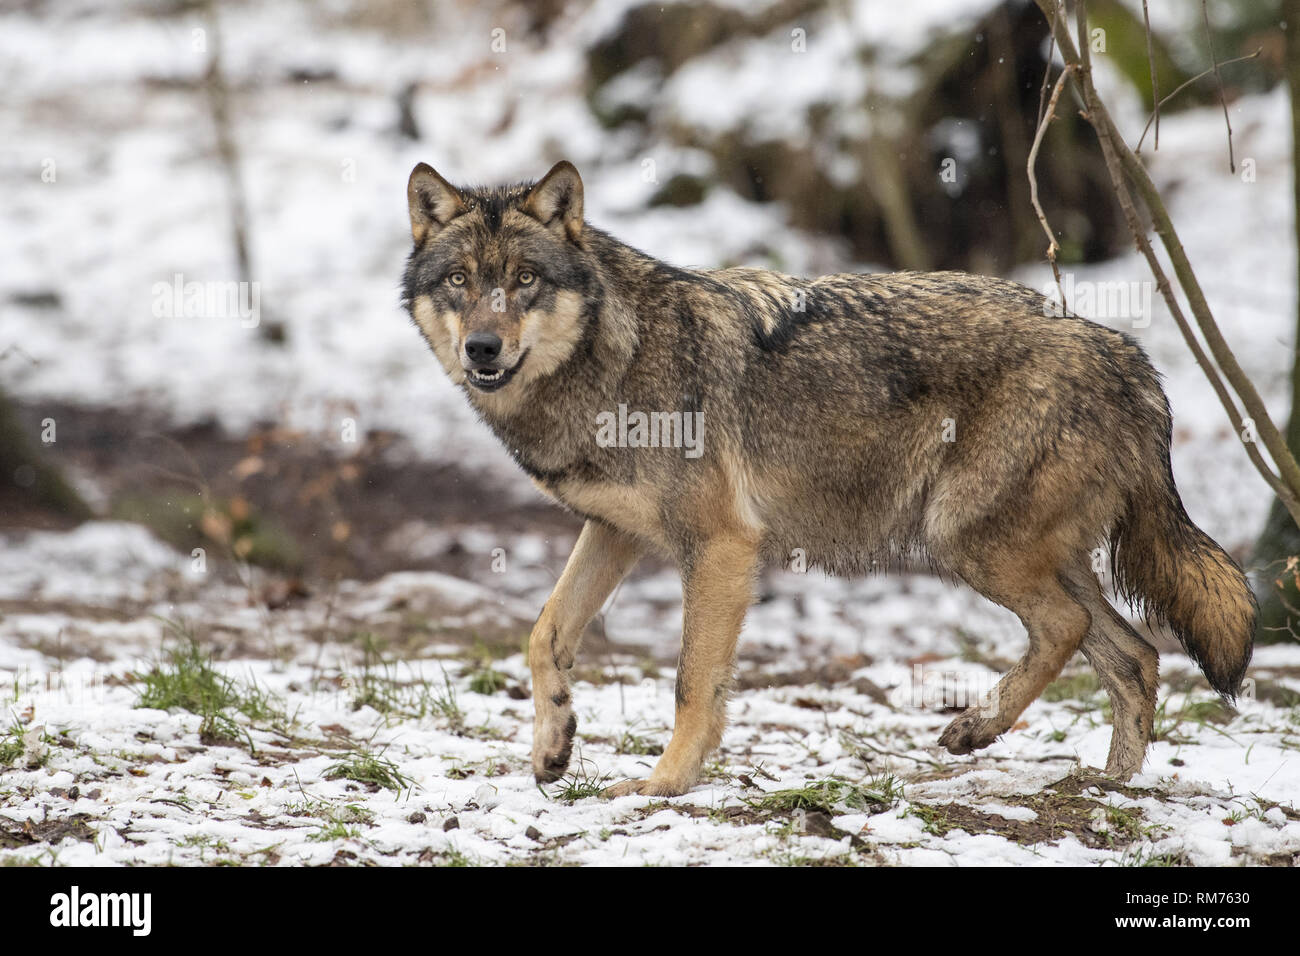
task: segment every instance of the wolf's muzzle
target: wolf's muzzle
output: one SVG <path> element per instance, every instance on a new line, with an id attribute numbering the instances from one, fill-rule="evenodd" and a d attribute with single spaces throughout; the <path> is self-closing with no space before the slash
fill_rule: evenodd
<path id="1" fill-rule="evenodd" d="M 466 369 L 467 381 L 476 388 L 482 391 L 489 392 L 496 391 L 503 387 L 511 380 L 522 365 L 528 354 L 527 349 L 512 367 L 504 369 L 486 363 Z M 466 340 L 466 354 L 473 362 L 474 358 L 469 347 L 469 343 L 473 336 Z M 499 353 L 499 338 L 497 340 Z"/>

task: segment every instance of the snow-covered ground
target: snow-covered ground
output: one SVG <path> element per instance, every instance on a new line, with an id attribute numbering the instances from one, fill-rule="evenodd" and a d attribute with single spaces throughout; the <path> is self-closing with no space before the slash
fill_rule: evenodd
<path id="1" fill-rule="evenodd" d="M 1300 648 L 1266 647 L 1255 655 L 1256 696 L 1225 714 L 1181 654 L 1162 657 L 1160 733 L 1142 777 L 1119 789 L 1079 770 L 1103 764 L 1110 731 L 1104 699 L 1080 661 L 1002 742 L 971 758 L 953 758 L 935 744 L 948 719 L 927 691 L 939 677 L 980 692 L 1024 649 L 1016 619 L 965 590 L 922 575 L 851 581 L 773 573 L 747 622 L 731 725 L 705 783 L 673 801 L 579 797 L 600 780 L 644 775 L 669 735 L 680 588 L 667 571 L 634 578 L 618 593 L 580 667 L 574 696 L 581 725 L 569 786 L 535 787 L 528 767 L 532 704 L 510 695 L 529 686 L 520 646 L 553 578 L 544 561 L 558 543 L 525 538 L 511 543 L 512 572 L 466 581 L 420 573 L 349 583 L 278 612 L 265 610 L 135 526 L 99 521 L 67 533 L 12 534 L 0 543 L 0 755 L 0 861 L 83 863 L 733 862 L 998 863 L 1294 862 L 1300 852 Z M 646 158 L 662 182 L 705 161 L 699 152 L 666 146 L 650 154 L 595 122 L 584 102 L 582 49 L 616 22 L 626 0 L 609 0 L 555 25 L 545 45 L 506 20 L 507 52 L 489 53 L 497 8 L 458 3 L 443 13 L 456 38 L 433 57 L 423 42 L 368 28 L 303 30 L 295 3 L 236 6 L 222 23 L 253 220 L 253 253 L 263 320 L 284 323 L 287 344 L 270 344 L 236 318 L 158 318 L 158 283 L 233 280 L 224 201 L 201 91 L 185 85 L 204 69 L 190 30 L 172 21 L 88 14 L 54 24 L 14 12 L 0 20 L 0 183 L 0 376 L 19 399 L 166 409 L 177 424 L 213 418 L 235 434 L 259 420 L 337 440 L 342 418 L 409 437 L 419 455 L 479 470 L 520 501 L 534 493 L 444 379 L 396 302 L 408 237 L 403 184 L 413 163 L 428 160 L 455 181 L 533 178 L 563 155 L 584 170 L 589 219 L 674 264 L 773 263 L 796 273 L 858 268 L 836 244 L 789 230 L 780 205 L 749 203 L 718 187 L 700 207 L 647 209 Z M 1232 103 L 1235 152 L 1254 176 L 1230 175 L 1218 109 L 1166 115 L 1152 167 L 1224 331 L 1277 417 L 1284 418 L 1296 303 L 1287 104 L 1281 91 Z M 1163 374 L 1175 413 L 1174 471 L 1192 517 L 1239 554 L 1259 530 L 1270 498 L 1156 296 L 1150 316 L 1096 316 L 1139 336 Z M 137 707 L 146 675 L 182 631 L 199 635 L 231 679 L 276 698 L 255 717 L 233 713 L 243 742 L 200 737 L 201 716 Z M 807 94 L 740 50 L 727 62 L 734 99 L 764 109 L 763 84 L 779 85 L 786 99 Z M 359 753 L 382 755 L 404 778 L 398 793 L 326 774 Z M 1149 280 L 1133 255 L 1070 273 L 1075 290 Z M 419 145 L 397 138 L 395 92 L 418 76 Z M 661 108 L 700 108 L 697 70 L 676 76 Z M 854 785 L 833 795 L 829 822 L 793 791 L 835 779 Z M 838 47 L 809 43 L 808 70 L 830 77 Z M 448 533 L 414 525 L 405 546 L 438 550 Z M 460 545 L 487 558 L 496 539 L 464 532 Z M 1045 291 L 1052 281 L 1045 265 L 1016 276 Z M 1136 110 L 1116 91 L 1115 106 L 1136 139 Z M 365 655 L 366 632 L 384 638 L 383 665 Z M 482 657 L 508 684 L 488 694 Z M 329 69 L 336 79 L 304 82 L 288 74 Z M 914 4 L 918 36 L 936 4 Z"/>
<path id="2" fill-rule="evenodd" d="M 935 744 L 946 720 L 939 681 L 970 695 L 985 690 L 1023 641 L 1001 611 L 932 579 L 779 585 L 750 618 L 730 727 L 703 784 L 681 798 L 603 800 L 591 792 L 603 783 L 646 774 L 672 725 L 672 599 L 654 578 L 629 586 L 603 623 L 618 643 L 591 642 L 573 691 L 580 723 L 570 779 L 538 789 L 530 770 L 531 703 L 519 698 L 529 679 L 522 654 L 489 635 L 524 635 L 536 605 L 515 595 L 434 574 L 396 574 L 366 585 L 344 583 L 323 602 L 271 613 L 250 607 L 239 589 L 184 580 L 175 561 L 133 525 L 89 524 L 70 537 L 80 561 L 35 589 L 10 572 L 28 562 L 50 560 L 70 536 L 36 534 L 6 552 L 0 601 L 40 594 L 46 606 L 12 607 L 0 623 L 0 664 L 12 729 L 1 739 L 13 765 L 0 776 L 0 861 L 96 865 L 224 862 L 298 864 L 504 863 L 681 864 L 699 863 L 1107 864 L 1289 862 L 1299 853 L 1300 648 L 1263 648 L 1253 670 L 1257 697 L 1223 713 L 1180 657 L 1164 659 L 1158 734 L 1144 773 L 1122 788 L 1086 770 L 1103 763 L 1110 733 L 1103 696 L 1077 667 L 1000 742 L 973 758 L 953 758 Z M 193 712 L 140 707 L 145 675 L 161 667 L 162 648 L 182 647 L 188 633 L 230 653 L 216 668 L 263 704 L 213 739 Z M 401 775 L 392 789 L 331 775 L 331 769 L 369 755 Z M 119 581 L 124 601 L 85 587 L 90 581 Z M 367 652 L 362 632 L 391 637 L 387 650 Z M 630 632 L 652 639 L 640 648 L 625 643 Z"/>

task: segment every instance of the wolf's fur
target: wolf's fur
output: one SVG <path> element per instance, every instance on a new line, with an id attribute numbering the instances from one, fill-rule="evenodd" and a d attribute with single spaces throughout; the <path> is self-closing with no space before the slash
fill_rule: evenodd
<path id="1" fill-rule="evenodd" d="M 805 280 L 752 269 L 695 271 L 672 267 L 630 248 L 583 221 L 582 182 L 573 166 L 561 162 L 537 185 L 458 190 L 421 163 L 408 187 L 414 246 L 405 275 L 405 305 L 449 375 L 539 488 L 587 520 L 568 565 L 529 640 L 536 712 L 533 763 L 539 781 L 555 779 L 566 767 L 576 724 L 566 678 L 584 628 L 640 554 L 653 549 L 676 560 L 684 583 L 684 622 L 673 739 L 648 781 L 620 783 L 611 793 L 678 794 L 691 786 L 722 733 L 736 642 L 758 570 L 801 549 L 810 564 L 852 575 L 905 559 L 926 560 L 1018 614 L 1028 630 L 1029 649 L 983 704 L 956 717 L 939 739 L 954 754 L 986 746 L 1007 729 L 1080 648 L 1111 695 L 1115 723 L 1107 772 L 1126 777 L 1139 769 L 1153 728 L 1157 655 L 1107 603 L 1090 564 L 1092 550 L 1109 546 L 1120 592 L 1171 627 L 1219 693 L 1235 695 L 1250 657 L 1256 607 L 1240 568 L 1185 514 L 1169 468 L 1170 412 L 1156 373 L 1133 338 L 1076 317 L 1052 317 L 1041 295 L 1011 281 L 956 273 L 831 276 Z M 598 416 L 622 405 L 647 412 L 702 413 L 702 455 L 670 447 L 605 447 L 595 440 Z M 500 355 L 481 369 L 465 349 L 474 333 L 500 341 Z M 475 377 L 516 369 L 496 391 L 483 391 Z"/>

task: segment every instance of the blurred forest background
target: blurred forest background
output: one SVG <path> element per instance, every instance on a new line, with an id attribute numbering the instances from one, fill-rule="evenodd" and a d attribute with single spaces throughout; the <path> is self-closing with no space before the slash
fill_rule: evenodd
<path id="1" fill-rule="evenodd" d="M 894 269 L 955 269 L 1010 275 L 1044 288 L 1044 237 L 1030 205 L 1025 169 L 1039 114 L 1049 26 L 1030 0 L 780 0 L 650 3 L 622 0 L 511 2 L 144 0 L 14 0 L 0 16 L 0 174 L 7 200 L 0 216 L 0 532 L 68 529 L 91 517 L 141 522 L 182 551 L 209 546 L 232 575 L 242 562 L 268 570 L 263 599 L 272 606 L 309 594 L 319 581 L 421 566 L 471 576 L 495 540 L 540 531 L 536 562 L 557 567 L 577 525 L 539 500 L 445 382 L 397 307 L 397 280 L 409 241 L 403 189 L 411 165 L 428 160 L 453 182 L 534 179 L 561 157 L 577 162 L 588 185 L 587 217 L 633 244 L 682 266 L 756 265 L 798 273 Z M 1162 110 L 1166 133 L 1152 163 L 1172 197 L 1218 196 L 1217 210 L 1185 198 L 1202 267 L 1218 276 L 1226 327 L 1281 420 L 1290 406 L 1295 304 L 1286 35 L 1273 0 L 1215 0 L 1209 6 L 1217 59 L 1259 55 L 1221 70 L 1239 144 L 1260 178 L 1247 199 L 1228 172 L 1218 89 L 1212 79 L 1195 80 Z M 1180 474 L 1193 515 L 1248 561 L 1270 500 L 1212 402 L 1204 402 L 1158 303 L 1146 344 L 1173 384 Z M 1064 101 L 1037 159 L 1039 189 L 1067 270 L 1085 278 L 1143 279 L 1091 130 Z M 1125 129 L 1137 134 L 1153 104 L 1141 0 L 1094 0 L 1098 81 Z M 1200 3 L 1152 1 L 1152 50 L 1162 96 L 1198 76 L 1211 61 Z M 237 316 L 159 317 L 159 287 L 183 281 L 256 283 L 261 301 L 255 328 Z"/>

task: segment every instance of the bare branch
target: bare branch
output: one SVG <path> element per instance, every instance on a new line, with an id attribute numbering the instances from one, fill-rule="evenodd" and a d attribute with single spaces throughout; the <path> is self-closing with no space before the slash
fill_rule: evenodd
<path id="1" fill-rule="evenodd" d="M 1030 185 L 1031 202 L 1038 219 L 1049 240 L 1049 245 L 1046 254 L 1052 269 L 1061 299 L 1063 311 L 1069 312 L 1057 262 L 1058 244 L 1046 218 L 1038 197 L 1038 186 L 1035 169 L 1037 155 L 1048 125 L 1055 116 L 1055 112 L 1059 98 L 1067 79 L 1074 69 L 1073 65 L 1067 65 L 1058 78 L 1054 86 L 1045 112 L 1041 117 L 1027 161 L 1027 173 Z"/>
<path id="2" fill-rule="evenodd" d="M 1208 0 L 1202 0 L 1202 8 L 1206 32 L 1206 37 L 1213 66 L 1213 70 L 1217 83 L 1227 131 L 1230 171 L 1235 173 L 1235 161 L 1233 153 L 1232 130 L 1226 103 L 1226 97 L 1217 59 L 1214 49 L 1211 26 L 1208 11 Z"/>
<path id="3" fill-rule="evenodd" d="M 1157 73 L 1153 47 L 1153 41 L 1148 6 L 1148 0 L 1143 0 L 1143 11 L 1147 50 L 1154 108 L 1155 132 L 1153 149 L 1158 152 L 1159 132 L 1159 115 L 1160 101 L 1157 78 Z"/>
<path id="4" fill-rule="evenodd" d="M 1162 294 L 1189 347 L 1229 415 L 1235 429 L 1242 424 L 1236 404 L 1224 384 L 1224 378 L 1241 401 L 1254 424 L 1256 433 L 1278 469 L 1276 475 L 1253 442 L 1242 442 L 1250 459 L 1295 521 L 1300 524 L 1300 466 L 1284 441 L 1255 387 L 1237 361 L 1216 322 L 1157 188 L 1137 156 L 1128 148 L 1093 85 L 1086 39 L 1086 0 L 1079 0 L 1076 13 L 1081 44 L 1077 50 L 1068 29 L 1059 24 L 1056 39 L 1066 65 L 1075 64 L 1074 78 L 1085 103 L 1085 117 L 1096 130 L 1106 160 L 1108 172 L 1136 242 L 1150 266 Z M 1193 316 L 1222 377 L 1201 347 L 1146 236 L 1129 191 L 1129 183 L 1141 197 L 1172 264 Z M 1049 0 L 1035 0 L 1045 16 L 1050 15 Z"/>
<path id="5" fill-rule="evenodd" d="M 1040 97 L 1038 111 L 1038 125 L 1043 123 L 1046 108 L 1053 53 L 1055 49 L 1055 37 L 1061 0 L 1057 0 L 1053 10 L 1051 28 L 1049 32 L 1049 48 L 1047 52 L 1045 70 L 1040 90 Z"/>
<path id="6" fill-rule="evenodd" d="M 1118 132 L 1111 127 L 1106 134 L 1098 133 L 1119 201 L 1136 244 L 1146 260 L 1156 280 L 1157 286 L 1169 309 L 1195 360 L 1208 380 L 1235 427 L 1241 427 L 1243 420 L 1239 410 L 1221 375 L 1200 344 L 1173 291 L 1171 284 L 1158 259 L 1137 214 L 1127 182 L 1120 173 L 1120 162 L 1111 133 L 1118 137 Z M 1276 495 L 1284 502 L 1293 501 L 1300 508 L 1300 503 L 1267 463 L 1254 442 L 1242 441 L 1248 457 Z"/>
<path id="7" fill-rule="evenodd" d="M 1215 68 L 1211 67 L 1184 82 L 1159 102 L 1158 106 L 1162 106 L 1168 103 L 1182 91 L 1201 79 L 1215 72 Z M 1262 52 L 1262 48 L 1258 48 L 1254 53 L 1237 57 L 1221 62 L 1218 66 L 1225 66 L 1244 61 L 1259 58 Z M 1157 113 L 1153 113 L 1149 118 L 1136 147 L 1134 151 L 1140 153 L 1142 143 L 1148 130 L 1152 127 L 1152 120 L 1158 118 Z"/>

